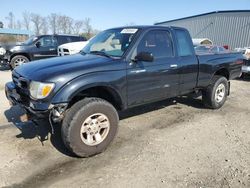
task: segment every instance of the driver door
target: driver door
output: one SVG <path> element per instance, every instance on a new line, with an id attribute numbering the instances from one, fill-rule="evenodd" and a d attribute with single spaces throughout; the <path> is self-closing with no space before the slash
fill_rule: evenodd
<path id="1" fill-rule="evenodd" d="M 152 30 L 146 33 L 142 38 L 139 43 L 136 47 L 134 51 L 131 59 L 136 58 L 136 55 L 142 52 L 147 52 L 152 54 L 154 58 L 153 62 L 148 62 L 142 61 L 132 62 L 132 61 L 128 64 L 127 73 L 127 88 L 128 106 L 136 106 L 142 104 L 151 102 L 163 99 L 173 96 L 178 92 L 179 80 L 178 67 L 175 55 L 174 54 L 172 38 L 170 32 L 166 29 L 161 30 Z"/>
<path id="2" fill-rule="evenodd" d="M 57 41 L 55 37 L 53 36 L 44 36 L 40 38 L 35 44 L 32 51 L 34 59 L 35 60 L 47 58 L 52 57 L 56 57 L 57 55 Z"/>

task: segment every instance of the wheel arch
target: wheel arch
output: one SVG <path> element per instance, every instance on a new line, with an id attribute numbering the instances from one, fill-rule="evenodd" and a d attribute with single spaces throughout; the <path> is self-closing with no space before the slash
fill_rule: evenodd
<path id="1" fill-rule="evenodd" d="M 113 87 L 104 83 L 97 83 L 95 84 L 90 84 L 81 86 L 73 84 L 65 87 L 56 94 L 53 98 L 52 103 L 57 104 L 55 103 L 60 103 L 67 102 L 68 104 L 68 108 L 70 107 L 77 102 L 87 97 L 94 97 L 103 99 L 111 103 L 117 110 L 121 110 L 125 108 L 125 104 L 122 95 Z"/>
<path id="2" fill-rule="evenodd" d="M 226 68 L 222 68 L 218 70 L 214 73 L 213 77 L 214 76 L 216 75 L 219 76 L 224 76 L 228 81 L 230 78 L 230 73 L 228 69 Z"/>
<path id="3" fill-rule="evenodd" d="M 30 62 L 31 60 L 31 58 L 29 54 L 27 53 L 14 53 L 16 54 L 12 54 L 10 57 L 10 61 L 15 57 L 19 55 L 20 55 L 24 56 L 29 59 Z"/>

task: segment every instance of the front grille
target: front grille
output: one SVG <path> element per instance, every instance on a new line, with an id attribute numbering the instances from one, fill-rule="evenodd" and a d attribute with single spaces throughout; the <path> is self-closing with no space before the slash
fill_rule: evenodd
<path id="1" fill-rule="evenodd" d="M 27 90 L 29 86 L 29 80 L 26 79 L 22 77 L 17 73 L 14 71 L 13 70 L 12 77 L 13 81 L 18 88 L 19 86 L 19 88 Z"/>
<path id="2" fill-rule="evenodd" d="M 61 56 L 70 55 L 70 53 L 68 49 L 62 48 L 58 48 L 58 56 Z"/>
<path id="3" fill-rule="evenodd" d="M 12 78 L 13 82 L 16 86 L 16 91 L 20 96 L 21 100 L 24 105 L 29 105 L 29 99 L 30 101 L 29 94 L 29 80 L 28 80 L 24 78 L 20 75 L 14 71 L 12 73 Z"/>

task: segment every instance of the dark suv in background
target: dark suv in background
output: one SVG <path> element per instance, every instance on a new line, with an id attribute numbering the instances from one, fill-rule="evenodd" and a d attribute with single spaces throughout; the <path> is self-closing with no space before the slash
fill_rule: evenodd
<path id="1" fill-rule="evenodd" d="M 6 45 L 1 47 L 5 50 L 5 54 L 3 54 L 0 58 L 1 58 L 0 62 L 3 62 L 9 64 L 10 68 L 13 69 L 17 66 L 30 61 L 47 58 L 52 57 L 56 57 L 57 55 L 57 48 L 58 46 L 66 43 L 82 41 L 86 41 L 85 37 L 80 36 L 70 35 L 41 35 L 37 36 L 34 36 L 30 38 L 26 41 L 22 43 L 14 45 Z"/>

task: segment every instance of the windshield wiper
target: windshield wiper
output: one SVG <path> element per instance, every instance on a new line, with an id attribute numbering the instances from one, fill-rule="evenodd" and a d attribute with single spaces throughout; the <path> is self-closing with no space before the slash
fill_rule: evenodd
<path id="1" fill-rule="evenodd" d="M 88 53 L 93 54 L 104 56 L 110 58 L 112 58 L 112 56 L 105 53 L 106 52 L 100 51 L 91 51 Z"/>

